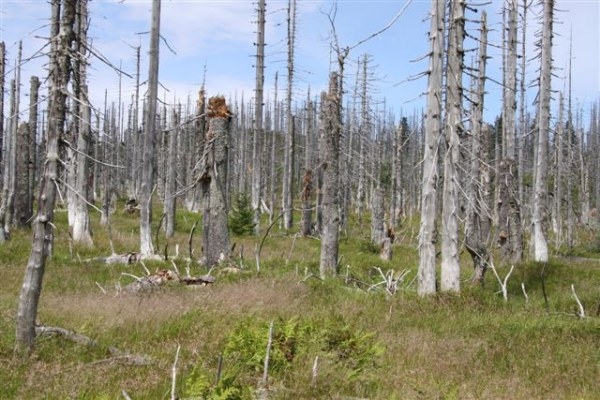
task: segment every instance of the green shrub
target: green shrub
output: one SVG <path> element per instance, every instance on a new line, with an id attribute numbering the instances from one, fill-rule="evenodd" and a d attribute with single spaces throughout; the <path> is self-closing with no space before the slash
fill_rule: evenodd
<path id="1" fill-rule="evenodd" d="M 255 225 L 254 220 L 254 211 L 252 208 L 250 196 L 246 193 L 239 193 L 233 197 L 233 203 L 229 218 L 229 226 L 233 234 L 239 236 L 247 234 L 253 234 Z"/>

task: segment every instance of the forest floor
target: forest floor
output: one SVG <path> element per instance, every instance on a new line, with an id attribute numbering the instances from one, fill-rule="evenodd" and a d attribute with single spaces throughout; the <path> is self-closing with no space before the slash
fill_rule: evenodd
<path id="1" fill-rule="evenodd" d="M 234 256 L 229 269 L 219 268 L 210 271 L 187 260 L 190 231 L 198 215 L 179 211 L 175 238 L 167 239 L 160 233 L 161 254 L 166 244 L 171 261 L 108 265 L 95 258 L 111 255 L 107 230 L 93 217 L 95 248 L 88 249 L 70 245 L 65 212 L 56 213 L 57 230 L 54 253 L 47 266 L 38 317 L 41 325 L 63 328 L 94 340 L 83 345 L 60 335 L 39 335 L 34 353 L 27 359 L 14 353 L 17 302 L 32 238 L 29 230 L 12 232 L 12 239 L 0 247 L 0 399 L 172 399 L 172 395 L 184 399 L 597 399 L 600 392 L 600 255 L 592 233 L 586 245 L 567 257 L 555 255 L 545 267 L 531 262 L 516 265 L 507 285 L 507 300 L 503 298 L 497 278 L 489 271 L 483 287 L 468 284 L 472 266 L 465 251 L 462 263 L 464 282 L 459 295 L 441 294 L 421 299 L 416 292 L 418 222 L 406 220 L 397 233 L 393 261 L 382 261 L 369 241 L 369 222 L 352 222 L 341 238 L 340 278 L 325 282 L 318 279 L 319 241 L 315 238 L 302 238 L 274 227 L 264 242 L 258 270 L 254 254 L 262 236 L 233 237 Z M 216 282 L 205 287 L 189 287 L 172 282 L 146 293 L 123 293 L 122 288 L 148 272 L 176 267 L 183 275 L 188 269 L 192 277 L 212 273 Z M 137 216 L 116 211 L 112 218 L 112 240 L 117 254 L 139 249 Z M 403 275 L 394 294 L 386 292 L 383 276 L 391 270 Z M 194 258 L 201 252 L 199 228 L 193 237 Z M 269 338 L 271 343 L 266 379 L 264 362 Z M 508 273 L 510 265 L 496 267 L 501 279 Z M 574 292 L 584 308 L 583 319 Z"/>

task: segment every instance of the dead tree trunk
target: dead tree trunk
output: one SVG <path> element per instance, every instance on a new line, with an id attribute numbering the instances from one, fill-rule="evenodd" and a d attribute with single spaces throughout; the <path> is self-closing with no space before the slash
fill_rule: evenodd
<path id="1" fill-rule="evenodd" d="M 75 173 L 73 181 L 73 188 L 68 190 L 74 193 L 71 197 L 72 205 L 72 236 L 74 242 L 87 246 L 93 246 L 90 218 L 88 207 L 88 177 L 89 167 L 88 152 L 91 133 L 91 116 L 87 83 L 87 41 L 88 15 L 87 0 L 79 0 L 78 6 L 77 41 L 77 48 L 78 60 L 76 64 L 77 68 L 75 72 L 78 89 L 76 93 L 79 105 L 78 109 L 79 113 L 78 117 L 73 123 L 77 128 L 76 139 L 77 137 L 76 150 L 73 158 Z"/>
<path id="2" fill-rule="evenodd" d="M 64 8 L 60 22 L 60 31 L 57 27 L 61 12 L 61 0 L 52 0 L 51 46 L 50 61 L 50 82 L 47 149 L 44 171 L 40 187 L 40 195 L 37 214 L 32 224 L 33 232 L 31 253 L 28 261 L 20 294 L 16 322 L 16 346 L 18 350 L 29 352 L 34 348 L 36 319 L 46 261 L 52 246 L 54 230 L 53 215 L 56 196 L 59 161 L 59 141 L 65 130 L 66 102 L 68 83 L 70 76 L 69 60 L 71 43 L 73 39 L 73 29 L 77 0 L 62 0 Z"/>
<path id="3" fill-rule="evenodd" d="M 208 113 L 209 125 L 205 141 L 204 150 L 201 161 L 202 167 L 200 182 L 202 193 L 203 215 L 203 241 L 204 255 L 203 264 L 211 267 L 230 256 L 230 245 L 228 227 L 228 209 L 225 186 L 227 181 L 227 170 L 229 126 L 231 115 L 223 97 L 211 97 L 208 104 Z"/>
<path id="4" fill-rule="evenodd" d="M 175 230 L 176 204 L 175 194 L 177 190 L 177 147 L 179 127 L 181 118 L 181 108 L 180 104 L 177 108 L 173 107 L 171 119 L 171 128 L 168 132 L 168 154 L 166 170 L 166 177 L 164 198 L 163 211 L 165 218 L 165 237 L 173 237 Z"/>
<path id="5" fill-rule="evenodd" d="M 30 128 L 28 123 L 24 122 L 19 125 L 16 141 L 15 155 L 19 155 L 15 157 L 14 186 L 14 225 L 18 227 L 23 227 L 27 225 L 31 217 L 29 202 L 29 167 L 30 161 L 29 157 L 30 153 L 29 150 Z"/>
<path id="6" fill-rule="evenodd" d="M 286 100 L 286 118 L 287 126 L 285 138 L 284 161 L 284 169 L 282 191 L 282 201 L 283 223 L 284 229 L 291 229 L 293 222 L 293 180 L 294 148 L 295 120 L 292 113 L 292 98 L 294 67 L 294 53 L 296 29 L 296 0 L 288 0 L 288 14 L 287 18 L 288 30 L 288 53 L 287 64 L 288 80 Z"/>
<path id="7" fill-rule="evenodd" d="M 471 113 L 471 159 L 468 192 L 471 200 L 468 204 L 465 226 L 465 245 L 472 258 L 474 267 L 473 283 L 483 284 L 484 279 L 489 259 L 488 244 L 490 229 L 491 217 L 486 195 L 488 181 L 486 182 L 487 175 L 483 172 L 488 169 L 487 162 L 487 150 L 482 144 L 484 135 L 488 136 L 490 131 L 487 125 L 484 131 L 483 126 L 483 112 L 485 88 L 487 56 L 487 15 L 484 10 L 482 15 L 477 68 L 478 74 L 475 86 L 475 91 Z"/>
<path id="8" fill-rule="evenodd" d="M 444 175 L 442 220 L 441 291 L 460 291 L 459 232 L 459 221 L 460 203 L 459 194 L 460 176 L 459 172 L 460 150 L 460 137 L 463 133 L 464 129 L 462 122 L 462 81 L 464 52 L 463 45 L 464 40 L 465 8 L 466 4 L 464 0 L 456 0 L 451 2 L 451 21 L 449 29 L 449 41 L 447 66 L 446 129 L 445 135 L 447 150 L 444 161 Z"/>
<path id="9" fill-rule="evenodd" d="M 30 217 L 33 215 L 33 208 L 36 185 L 38 177 L 37 176 L 38 153 L 37 138 L 38 115 L 39 105 L 38 107 L 40 80 L 37 76 L 32 76 L 30 80 L 30 96 L 29 119 L 29 132 L 30 136 L 29 141 L 29 178 L 28 201 L 28 213 Z"/>
<path id="10" fill-rule="evenodd" d="M 320 157 L 320 166 L 323 175 L 321 208 L 322 212 L 321 252 L 320 257 L 320 275 L 323 279 L 337 275 L 338 269 L 339 237 L 339 174 L 340 130 L 341 130 L 338 76 L 337 72 L 331 72 L 329 80 L 329 93 L 322 93 L 321 98 Z"/>
<path id="11" fill-rule="evenodd" d="M 432 0 L 432 9 L 430 35 L 431 52 L 429 64 L 429 77 L 427 99 L 427 115 L 425 124 L 425 137 L 423 161 L 423 172 L 421 192 L 421 218 L 419 238 L 419 247 L 418 292 L 421 296 L 436 293 L 436 244 L 437 240 L 436 227 L 438 168 L 438 156 L 440 132 L 441 125 L 443 62 L 445 27 L 444 29 L 445 2 L 437 0 Z"/>
<path id="12" fill-rule="evenodd" d="M 262 189 L 262 148 L 264 132 L 263 127 L 263 99 L 264 81 L 265 59 L 265 24 L 266 4 L 266 0 L 259 0 L 258 5 L 258 19 L 257 42 L 256 81 L 254 129 L 252 153 L 252 205 L 254 212 L 254 218 L 253 220 L 255 233 L 259 234 L 260 228 L 261 193 Z M 239 173 L 244 174 L 243 169 Z"/>
<path id="13" fill-rule="evenodd" d="M 548 247 L 546 235 L 546 228 L 548 193 L 547 187 L 548 177 L 548 143 L 550 115 L 552 61 L 552 46 L 553 24 L 554 0 L 543 0 L 543 7 L 541 49 L 541 65 L 539 81 L 538 118 L 538 133 L 536 169 L 534 188 L 534 199 L 532 217 L 533 235 L 532 240 L 534 260 L 538 262 L 548 262 Z"/>
<path id="14" fill-rule="evenodd" d="M 155 152 L 157 123 L 156 119 L 157 113 L 157 104 L 159 61 L 160 12 L 161 8 L 161 0 L 153 0 L 152 7 L 152 17 L 150 47 L 150 55 L 147 106 L 145 118 L 145 126 L 146 130 L 144 135 L 141 189 L 140 202 L 140 253 L 143 255 L 149 255 L 154 254 L 151 225 L 152 219 L 152 200 L 154 180 L 154 168 L 156 156 Z"/>

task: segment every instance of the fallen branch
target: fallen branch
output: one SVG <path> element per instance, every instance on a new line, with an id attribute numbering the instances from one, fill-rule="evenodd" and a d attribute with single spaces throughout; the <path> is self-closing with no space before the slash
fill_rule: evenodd
<path id="1" fill-rule="evenodd" d="M 176 391 L 176 385 L 177 369 L 177 365 L 179 357 L 180 349 L 181 345 L 178 345 L 177 348 L 175 358 L 172 369 L 172 377 L 171 396 L 171 400 L 176 400 L 177 398 L 175 393 Z"/>
<path id="2" fill-rule="evenodd" d="M 574 297 L 578 305 L 579 311 L 577 314 L 578 317 L 582 319 L 586 318 L 585 317 L 585 312 L 584 308 L 577 295 L 575 291 L 574 285 L 572 283 L 571 288 L 571 290 Z"/>
<path id="3" fill-rule="evenodd" d="M 36 335 L 59 336 L 64 337 L 80 345 L 94 347 L 102 347 L 102 345 L 93 339 L 86 336 L 64 328 L 40 325 L 35 327 Z M 152 363 L 147 357 L 139 355 L 130 354 L 111 346 L 107 348 L 109 354 L 117 359 L 124 360 L 129 364 L 138 365 L 148 365 Z"/>

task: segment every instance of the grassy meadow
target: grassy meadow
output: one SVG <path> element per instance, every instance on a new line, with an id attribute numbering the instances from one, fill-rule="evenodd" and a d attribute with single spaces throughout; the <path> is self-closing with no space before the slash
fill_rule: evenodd
<path id="1" fill-rule="evenodd" d="M 586 243 L 568 256 L 556 254 L 545 268 L 534 263 L 517 264 L 508 282 L 506 302 L 491 270 L 483 287 L 468 284 L 472 266 L 467 253 L 463 252 L 464 285 L 459 295 L 441 294 L 422 299 L 416 295 L 418 221 L 406 220 L 397 233 L 393 261 L 382 261 L 369 241 L 369 221 L 352 221 L 341 237 L 340 279 L 324 282 L 318 279 L 319 240 L 315 238 L 302 238 L 274 227 L 265 240 L 257 270 L 254 254 L 263 237 L 253 236 L 231 237 L 235 246 L 232 264 L 242 268 L 237 272 L 211 271 L 217 280 L 212 286 L 191 288 L 172 283 L 148 294 L 119 294 L 119 289 L 134 280 L 130 275 L 145 276 L 143 265 L 107 265 L 93 258 L 111 255 L 108 232 L 93 214 L 95 248 L 89 249 L 70 246 L 65 211 L 57 211 L 54 254 L 47 265 L 38 316 L 40 324 L 68 329 L 93 339 L 97 345 L 81 345 L 60 336 L 38 336 L 36 349 L 28 359 L 14 353 L 15 324 L 18 296 L 30 248 L 31 232 L 14 230 L 11 241 L 0 247 L 0 399 L 170 399 L 173 391 L 179 399 L 520 399 L 599 399 L 600 395 L 600 249 L 592 232 Z M 178 210 L 177 234 L 171 239 L 159 235 L 161 254 L 166 246 L 172 261 L 144 263 L 149 271 L 174 267 L 195 277 L 209 271 L 187 260 L 190 230 L 200 216 Z M 123 213 L 121 207 L 112 215 L 112 241 L 117 254 L 139 249 L 137 216 Z M 393 296 L 378 284 L 384 280 L 377 269 L 405 274 Z M 142 365 L 108 351 L 112 347 L 148 360 Z M 268 379 L 264 384 L 264 362 L 271 323 L 272 329 Z M 200 224 L 193 237 L 195 257 L 201 255 Z M 585 310 L 585 318 L 579 318 L 572 285 Z M 510 266 L 498 266 L 498 274 L 504 278 Z"/>

